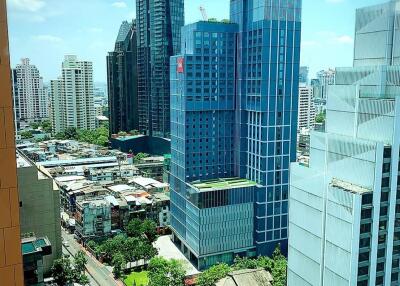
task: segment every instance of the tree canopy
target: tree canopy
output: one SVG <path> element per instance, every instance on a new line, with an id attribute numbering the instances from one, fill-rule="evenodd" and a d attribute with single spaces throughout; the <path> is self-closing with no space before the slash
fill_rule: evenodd
<path id="1" fill-rule="evenodd" d="M 237 257 L 231 267 L 226 264 L 218 264 L 209 268 L 203 272 L 198 276 L 197 283 L 198 286 L 213 286 L 216 282 L 225 277 L 226 277 L 229 272 L 237 270 L 246 269 L 253 269 L 262 268 L 271 273 L 273 277 L 273 286 L 286 286 L 286 276 L 287 262 L 286 258 L 282 255 L 280 250 L 280 246 L 278 246 L 273 253 L 272 258 L 263 256 L 261 256 L 256 259 L 247 258 L 243 258 Z"/>
<path id="2" fill-rule="evenodd" d="M 317 123 L 324 123 L 326 118 L 326 114 L 323 112 L 320 113 L 316 116 L 315 121 Z"/>
<path id="3" fill-rule="evenodd" d="M 66 256 L 64 256 L 59 259 L 55 260 L 51 269 L 54 278 L 54 282 L 59 286 L 63 286 L 74 283 L 78 283 L 82 285 L 89 285 L 89 280 L 85 273 L 85 266 L 87 262 L 86 255 L 80 250 L 73 258 L 73 262 Z"/>
<path id="4" fill-rule="evenodd" d="M 77 140 L 81 142 L 85 142 L 91 144 L 93 144 L 105 147 L 108 145 L 108 139 L 109 131 L 107 127 L 106 126 L 102 126 L 94 130 L 85 130 L 77 129 L 74 127 L 70 127 L 68 128 L 63 132 L 56 134 L 55 137 L 56 139 L 65 140 Z"/>
<path id="5" fill-rule="evenodd" d="M 183 264 L 179 261 L 174 259 L 170 260 L 166 260 L 165 258 L 159 257 L 153 257 L 150 261 L 148 268 L 149 274 L 149 282 L 148 286 L 161 286 L 159 285 L 168 286 L 184 286 L 185 270 Z"/>

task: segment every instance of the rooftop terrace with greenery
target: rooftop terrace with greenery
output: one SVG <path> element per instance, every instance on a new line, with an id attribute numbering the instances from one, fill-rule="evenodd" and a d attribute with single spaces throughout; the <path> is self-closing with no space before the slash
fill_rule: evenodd
<path id="1" fill-rule="evenodd" d="M 258 185 L 254 182 L 243 178 L 236 177 L 232 177 L 234 178 L 226 178 L 214 179 L 202 181 L 196 181 L 191 183 L 192 186 L 197 189 L 201 192 L 207 191 L 211 191 L 227 189 L 242 188 L 252 187 Z"/>

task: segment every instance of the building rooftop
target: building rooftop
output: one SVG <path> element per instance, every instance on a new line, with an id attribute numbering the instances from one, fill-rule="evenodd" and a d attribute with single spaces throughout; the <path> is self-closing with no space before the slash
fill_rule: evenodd
<path id="1" fill-rule="evenodd" d="M 37 163 L 45 167 L 69 166 L 79 165 L 83 165 L 88 164 L 86 165 L 95 164 L 106 163 L 117 162 L 117 158 L 114 156 L 110 156 L 112 157 L 101 157 L 89 158 L 85 158 L 70 160 L 60 160 L 48 161 Z"/>
<path id="2" fill-rule="evenodd" d="M 47 248 L 51 246 L 51 244 L 48 238 L 44 237 L 42 238 L 30 237 L 28 238 L 23 238 L 21 242 L 21 244 L 22 254 L 25 255 L 35 253 L 42 252 L 44 248 Z"/>
<path id="3" fill-rule="evenodd" d="M 335 178 L 333 178 L 330 184 L 331 188 L 332 187 L 338 188 L 355 194 L 362 194 L 372 192 L 372 190 L 364 187 L 360 186 Z"/>
<path id="4" fill-rule="evenodd" d="M 216 286 L 271 286 L 273 281 L 273 277 L 270 273 L 263 269 L 245 269 L 241 270 L 234 271 L 228 274 L 227 277 L 223 278 L 216 283 Z"/>
<path id="5" fill-rule="evenodd" d="M 227 189 L 241 188 L 245 188 L 254 186 L 258 185 L 254 182 L 243 178 L 234 177 L 232 178 L 215 179 L 203 181 L 196 181 L 191 183 L 192 186 L 202 192 L 207 191 L 213 191 Z"/>

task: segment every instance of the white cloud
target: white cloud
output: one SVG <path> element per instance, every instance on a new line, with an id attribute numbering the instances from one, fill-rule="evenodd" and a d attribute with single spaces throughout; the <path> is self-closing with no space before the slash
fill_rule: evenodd
<path id="1" fill-rule="evenodd" d="M 112 6 L 116 8 L 127 8 L 127 4 L 126 3 L 122 1 L 120 1 L 112 3 Z"/>
<path id="2" fill-rule="evenodd" d="M 33 12 L 37 12 L 45 7 L 46 3 L 42 0 L 8 0 L 9 7 L 15 10 L 22 11 Z"/>
<path id="3" fill-rule="evenodd" d="M 41 35 L 32 36 L 33 39 L 37 41 L 46 42 L 51 43 L 58 44 L 62 42 L 63 42 L 62 38 L 56 36 L 45 34 Z"/>
<path id="4" fill-rule="evenodd" d="M 335 38 L 334 39 L 336 42 L 344 44 L 352 44 L 353 42 L 353 38 L 347 35 L 340 35 L 342 36 L 338 36 Z"/>
<path id="5" fill-rule="evenodd" d="M 320 31 L 316 33 L 319 42 L 323 42 L 329 44 L 346 45 L 351 44 L 353 43 L 353 39 L 351 36 L 347 35 L 341 35 L 336 33 L 332 31 Z"/>

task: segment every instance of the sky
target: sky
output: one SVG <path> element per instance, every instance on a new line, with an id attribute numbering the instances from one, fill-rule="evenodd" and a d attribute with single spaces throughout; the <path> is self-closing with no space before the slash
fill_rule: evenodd
<path id="1" fill-rule="evenodd" d="M 94 68 L 94 81 L 99 82 L 106 82 L 106 53 L 113 50 L 115 40 L 122 20 L 132 20 L 135 16 L 135 0 L 7 0 L 11 59 L 12 66 L 18 64 L 21 58 L 27 57 L 31 59 L 31 63 L 37 66 L 46 83 L 60 75 L 61 63 L 65 54 L 76 54 L 80 60 L 92 61 Z M 356 8 L 385 2 L 385 0 L 303 0 L 302 25 L 301 65 L 309 66 L 311 79 L 320 69 L 348 66 L 352 66 L 355 12 Z M 199 7 L 203 6 L 210 18 L 224 19 L 229 18 L 229 0 L 185 0 L 185 22 L 188 24 L 202 19 Z"/>

